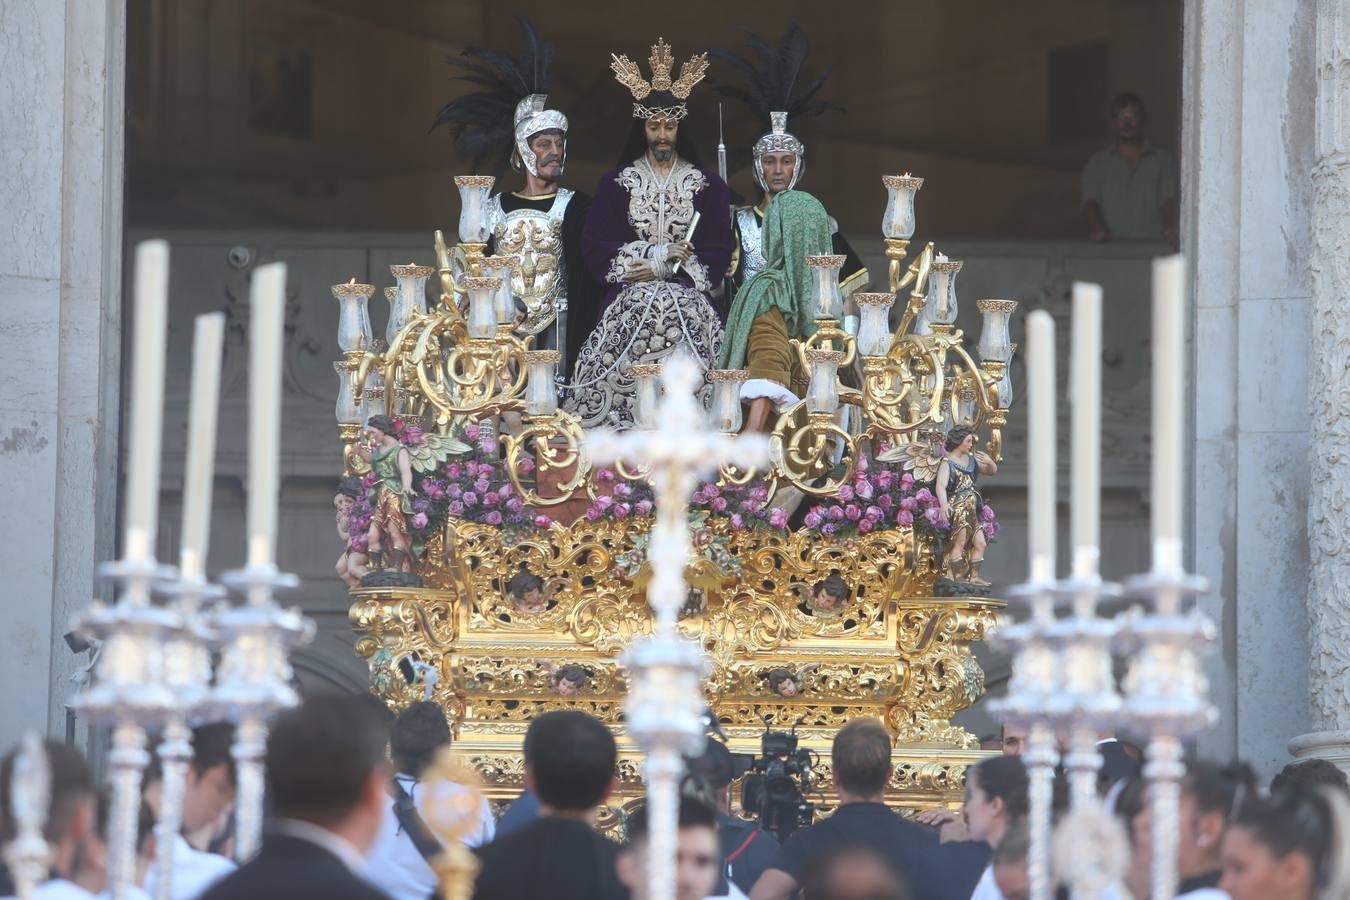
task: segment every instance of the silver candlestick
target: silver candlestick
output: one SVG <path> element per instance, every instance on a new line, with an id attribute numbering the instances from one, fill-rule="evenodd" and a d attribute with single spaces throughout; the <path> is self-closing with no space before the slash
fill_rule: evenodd
<path id="1" fill-rule="evenodd" d="M 291 682 L 290 650 L 311 641 L 316 627 L 296 609 L 283 609 L 273 600 L 276 589 L 298 587 L 298 578 L 269 564 L 251 566 L 224 574 L 225 585 L 243 596 L 242 604 L 222 610 L 214 619 L 223 650 L 211 703 L 217 714 L 235 724 L 235 741 L 232 748 L 238 779 L 236 811 L 236 858 L 244 862 L 256 854 L 261 842 L 267 720 L 278 710 L 296 705 L 300 700 Z"/>
<path id="2" fill-rule="evenodd" d="M 768 463 L 768 442 L 763 436 L 731 436 L 710 430 L 694 393 L 702 380 L 698 366 L 689 356 L 679 351 L 667 359 L 661 375 L 665 393 L 656 412 L 654 429 L 619 434 L 602 428 L 587 433 L 583 449 L 592 462 L 603 464 L 622 459 L 648 468 L 656 502 L 649 554 L 653 574 L 646 594 L 657 619 L 651 636 L 630 646 L 622 659 L 632 673 L 632 686 L 625 705 L 629 733 L 646 754 L 645 778 L 648 786 L 649 840 L 648 874 L 651 900 L 674 900 L 678 830 L 678 784 L 683 765 L 682 754 L 698 754 L 704 746 L 703 697 L 699 687 L 709 668 L 706 656 L 697 645 L 679 636 L 676 626 L 679 610 L 689 596 L 684 574 L 692 552 L 688 523 L 688 502 L 700 476 L 717 471 L 722 464 L 737 464 L 747 468 Z"/>
<path id="3" fill-rule="evenodd" d="M 1154 571 L 1128 580 L 1129 593 L 1152 599 L 1152 612 L 1125 617 L 1122 632 L 1125 648 L 1133 657 L 1125 678 L 1125 712 L 1129 721 L 1150 736 L 1144 775 L 1150 786 L 1152 841 L 1151 897 L 1155 900 L 1173 900 L 1178 885 L 1177 854 L 1180 782 L 1184 774 L 1183 741 L 1216 723 L 1217 712 L 1208 700 L 1208 684 L 1200 665 L 1200 652 L 1211 647 L 1217 637 L 1213 622 L 1197 610 L 1185 615 L 1182 610 L 1184 598 L 1208 593 L 1207 580 L 1187 574 L 1181 563 L 1180 541 L 1155 540 Z"/>
<path id="4" fill-rule="evenodd" d="M 20 900 L 29 900 L 34 897 L 38 885 L 47 878 L 52 860 L 51 849 L 43 834 L 50 804 L 51 788 L 50 766 L 43 740 L 35 731 L 26 734 L 15 757 L 11 773 L 9 814 L 14 824 L 15 835 L 5 849 L 4 858 Z"/>
<path id="5" fill-rule="evenodd" d="M 176 707 L 169 712 L 158 749 L 162 770 L 161 794 L 157 826 L 155 900 L 169 900 L 172 894 L 175 843 L 182 826 L 182 812 L 187 772 L 193 756 L 191 725 L 195 722 L 213 720 L 210 704 L 212 674 L 211 651 L 214 635 L 203 609 L 204 603 L 218 601 L 225 596 L 223 589 L 201 577 L 184 577 L 180 575 L 162 591 L 174 599 L 167 609 L 172 618 L 163 649 L 163 681 L 176 698 Z"/>
<path id="6" fill-rule="evenodd" d="M 134 876 L 137 831 L 143 774 L 150 758 L 146 750 L 146 728 L 164 723 L 175 706 L 175 698 L 163 680 L 163 643 L 174 621 L 166 611 L 151 604 L 151 586 L 170 571 L 146 555 L 103 564 L 98 574 L 120 584 L 119 601 L 110 607 L 95 602 L 76 619 L 75 631 L 102 640 L 104 646 L 90 686 L 73 704 L 78 713 L 89 721 L 113 726 L 110 756 L 112 804 L 108 827 L 109 881 L 113 900 L 123 899 Z"/>

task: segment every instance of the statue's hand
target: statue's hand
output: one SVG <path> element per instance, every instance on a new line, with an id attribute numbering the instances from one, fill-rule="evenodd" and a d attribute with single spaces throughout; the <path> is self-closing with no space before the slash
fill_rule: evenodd
<path id="1" fill-rule="evenodd" d="M 693 254 L 693 249 L 691 244 L 686 241 L 679 241 L 669 245 L 667 253 L 667 259 L 672 263 L 676 261 L 683 262 L 687 261 Z"/>
<path id="2" fill-rule="evenodd" d="M 656 274 L 649 260 L 640 260 L 629 264 L 623 276 L 623 280 L 628 283 L 635 283 L 656 280 Z"/>

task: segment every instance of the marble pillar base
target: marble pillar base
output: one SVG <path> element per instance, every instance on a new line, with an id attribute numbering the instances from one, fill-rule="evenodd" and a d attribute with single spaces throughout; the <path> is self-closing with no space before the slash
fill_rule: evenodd
<path id="1" fill-rule="evenodd" d="M 1312 732 L 1299 736 L 1288 742 L 1289 752 L 1298 759 L 1325 759 L 1333 763 L 1342 770 L 1350 774 L 1350 730 Z"/>

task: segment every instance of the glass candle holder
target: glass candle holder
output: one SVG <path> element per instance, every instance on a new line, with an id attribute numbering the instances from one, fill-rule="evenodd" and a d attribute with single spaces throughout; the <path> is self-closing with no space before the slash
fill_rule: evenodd
<path id="1" fill-rule="evenodd" d="M 331 286 L 332 295 L 339 301 L 338 345 L 343 352 L 367 349 L 372 339 L 367 308 L 369 297 L 374 293 L 374 286 L 367 284 L 357 284 L 353 278 L 349 283 Z"/>
<path id="2" fill-rule="evenodd" d="M 408 323 L 411 317 L 412 301 L 408 293 L 397 287 L 390 287 L 385 289 L 385 296 L 391 305 L 387 323 L 385 339 L 388 346 L 393 347 L 397 336 Z"/>
<path id="3" fill-rule="evenodd" d="M 494 293 L 493 306 L 497 324 L 509 325 L 514 322 L 516 313 L 512 281 L 515 260 L 510 256 L 485 256 L 481 264 L 485 277 L 501 278 L 501 287 Z"/>
<path id="4" fill-rule="evenodd" d="M 895 295 L 891 293 L 860 292 L 854 294 L 853 298 L 859 306 L 861 319 L 859 330 L 855 340 L 858 352 L 865 356 L 884 356 L 889 350 L 892 338 L 889 322 L 889 314 L 895 300 Z"/>
<path id="5" fill-rule="evenodd" d="M 336 402 L 335 411 L 336 419 L 339 424 L 359 424 L 362 420 L 362 404 L 356 403 L 353 381 L 356 365 L 345 360 L 333 362 L 334 369 L 339 378 L 339 389 Z"/>
<path id="6" fill-rule="evenodd" d="M 710 426 L 717 431 L 729 434 L 739 433 L 743 424 L 742 407 L 740 396 L 741 387 L 750 375 L 748 370 L 739 369 L 735 370 L 713 370 L 708 374 L 713 387 L 709 416 Z"/>
<path id="7" fill-rule="evenodd" d="M 385 389 L 382 376 L 373 372 L 367 380 L 367 386 L 363 393 L 361 419 L 361 423 L 365 424 L 373 415 L 389 415 L 385 394 Z"/>
<path id="8" fill-rule="evenodd" d="M 496 334 L 497 319 L 494 307 L 495 296 L 501 285 L 501 278 L 479 277 L 470 276 L 463 279 L 462 283 L 469 296 L 469 313 L 467 323 L 467 329 L 470 337 L 477 339 L 488 339 Z"/>
<path id="9" fill-rule="evenodd" d="M 916 222 L 915 211 L 915 195 L 922 186 L 924 179 L 906 174 L 897 176 L 890 175 L 881 177 L 888 194 L 882 229 L 884 237 L 894 240 L 909 240 L 915 231 Z"/>
<path id="10" fill-rule="evenodd" d="M 399 291 L 406 295 L 407 308 L 423 314 L 427 312 L 426 292 L 425 285 L 428 279 L 436 270 L 432 267 L 411 263 L 404 265 L 391 265 L 389 269 L 398 282 Z"/>
<path id="11" fill-rule="evenodd" d="M 524 362 L 527 368 L 527 376 L 525 402 L 525 413 L 531 416 L 544 416 L 556 413 L 558 406 L 557 386 L 555 378 L 556 368 L 561 359 L 561 353 L 557 350 L 532 350 L 524 352 Z"/>
<path id="12" fill-rule="evenodd" d="M 812 287 L 812 300 L 814 311 L 814 318 L 836 320 L 842 316 L 843 302 L 839 286 L 839 272 L 846 259 L 843 255 L 806 256 L 806 264 L 811 270 L 813 278 Z"/>
<path id="13" fill-rule="evenodd" d="M 1009 329 L 1010 317 L 1018 305 L 1016 301 L 997 299 L 979 299 L 976 304 L 983 317 L 983 322 L 978 351 L 982 360 L 1005 363 L 1010 362 L 1013 346 L 1010 340 Z"/>
<path id="14" fill-rule="evenodd" d="M 651 431 L 657 427 L 657 411 L 659 400 L 659 388 L 658 381 L 663 367 L 660 363 L 633 364 L 628 371 L 635 381 L 635 428 Z"/>
<path id="15" fill-rule="evenodd" d="M 979 408 L 977 386 L 967 378 L 963 378 L 957 385 L 953 392 L 955 411 L 955 420 L 957 424 L 969 426 L 974 424 Z"/>
<path id="16" fill-rule="evenodd" d="M 950 260 L 943 254 L 938 254 L 930 269 L 928 291 L 925 304 L 925 316 L 928 326 L 953 326 L 956 320 L 958 308 L 955 290 L 955 279 L 964 264 L 960 261 Z"/>
<path id="17" fill-rule="evenodd" d="M 1000 379 L 995 385 L 996 403 L 1000 409 L 1012 409 L 1013 389 L 1011 376 L 1012 360 L 1018 345 L 1013 343 L 1008 345 L 1008 357 Z"/>
<path id="18" fill-rule="evenodd" d="M 489 236 L 486 209 L 487 202 L 495 180 L 492 176 L 471 175 L 454 177 L 454 181 L 460 193 L 461 209 L 458 225 L 460 243 L 485 244 Z"/>
<path id="19" fill-rule="evenodd" d="M 824 413 L 832 415 L 837 411 L 839 402 L 837 369 L 844 356 L 843 351 L 825 350 L 807 350 L 806 354 L 807 362 L 810 368 L 810 381 L 808 387 L 806 400 L 808 413 Z"/>

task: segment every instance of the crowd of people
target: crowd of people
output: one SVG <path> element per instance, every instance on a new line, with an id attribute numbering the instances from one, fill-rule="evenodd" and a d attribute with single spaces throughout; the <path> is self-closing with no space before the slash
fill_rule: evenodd
<path id="1" fill-rule="evenodd" d="M 313 697 L 274 721 L 267 746 L 267 826 L 259 854 L 238 867 L 231 859 L 235 777 L 228 725 L 198 728 L 183 801 L 182 833 L 168 837 L 154 833 L 162 782 L 156 764 L 145 775 L 132 899 L 154 894 L 158 841 L 173 840 L 173 900 L 331 900 L 426 900 L 439 894 L 433 863 L 444 848 L 427 822 L 448 805 L 466 813 L 460 839 L 478 855 L 475 900 L 644 900 L 648 895 L 648 820 L 641 802 L 620 817 L 621 844 L 601 831 L 597 819 L 617 789 L 617 746 L 609 728 L 581 711 L 551 711 L 531 721 L 523 743 L 525 792 L 500 817 L 468 787 L 424 778 L 452 735 L 442 708 L 428 701 L 414 703 L 396 717 L 373 697 Z M 892 771 L 890 734 L 877 719 L 859 718 L 837 731 L 828 760 L 838 803 L 830 813 L 782 841 L 732 812 L 734 768 L 729 749 L 715 739 L 689 765 L 680 800 L 675 882 L 679 900 L 721 897 L 771 900 L 1019 900 L 1028 896 L 1028 773 L 1020 757 L 1024 736 L 1009 729 L 1000 736 L 1002 751 L 969 768 L 961 811 L 937 808 L 909 817 L 884 802 Z M 1249 766 L 1194 760 L 1182 782 L 1177 850 L 1178 897 L 1188 900 L 1341 900 L 1345 894 L 1350 789 L 1343 771 L 1321 759 L 1291 763 L 1263 791 Z M 102 896 L 108 891 L 107 800 L 78 749 L 51 741 L 45 745 L 52 780 L 44 834 L 50 848 L 50 878 L 36 892 L 45 900 Z M 1120 882 L 1100 895 L 1111 900 L 1148 898 L 1152 825 L 1139 748 L 1110 738 L 1102 742 L 1101 795 L 1128 838 L 1130 861 Z M 17 750 L 0 763 L 0 838 L 7 847 L 18 831 L 12 811 Z M 8 872 L 0 873 L 0 897 L 15 894 Z"/>

